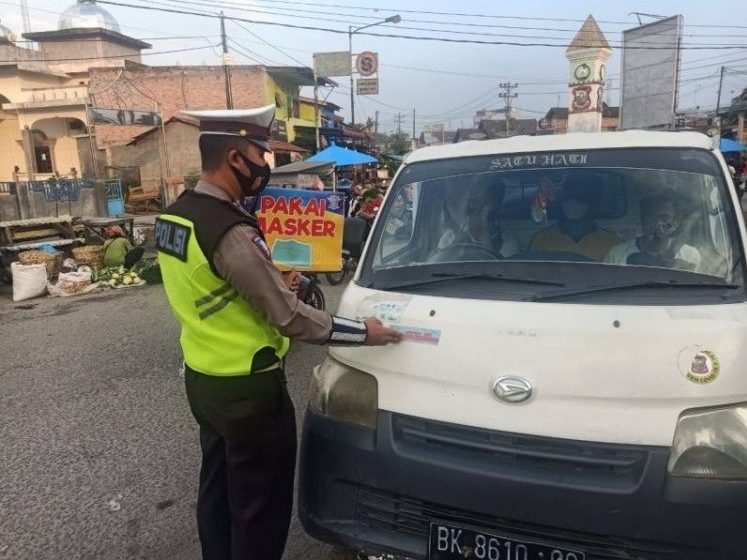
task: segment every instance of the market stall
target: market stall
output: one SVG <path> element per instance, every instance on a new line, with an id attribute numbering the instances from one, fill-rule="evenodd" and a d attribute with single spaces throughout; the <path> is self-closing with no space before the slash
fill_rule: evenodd
<path id="1" fill-rule="evenodd" d="M 329 185 L 334 191 L 335 181 L 335 177 L 334 173 L 335 165 L 334 161 L 307 161 L 296 162 L 273 169 L 271 175 L 269 185 L 281 187 L 300 188 L 306 188 L 310 189 L 314 188 L 317 178 L 321 180 L 325 187 Z"/>
<path id="2" fill-rule="evenodd" d="M 134 217 L 112 217 L 108 218 L 82 218 L 75 221 L 85 227 L 89 232 L 103 240 L 108 239 L 105 231 L 108 227 L 117 225 L 122 227 L 129 239 L 133 241 L 134 235 Z"/>
<path id="3" fill-rule="evenodd" d="M 333 162 L 336 168 L 349 166 L 375 164 L 379 162 L 377 159 L 367 154 L 343 147 L 334 144 L 307 159 L 306 162 Z"/>

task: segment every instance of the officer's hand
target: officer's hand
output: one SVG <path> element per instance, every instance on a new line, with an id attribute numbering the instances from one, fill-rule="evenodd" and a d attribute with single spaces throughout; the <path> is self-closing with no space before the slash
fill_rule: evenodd
<path id="1" fill-rule="evenodd" d="M 365 323 L 367 328 L 367 337 L 365 343 L 366 346 L 383 346 L 392 343 L 396 343 L 401 341 L 402 337 L 401 333 L 385 326 L 379 319 L 373 317 L 366 319 Z"/>
<path id="2" fill-rule="evenodd" d="M 294 269 L 282 273 L 283 275 L 284 282 L 288 289 L 295 293 L 298 293 L 300 283 L 300 279 L 301 273 Z"/>

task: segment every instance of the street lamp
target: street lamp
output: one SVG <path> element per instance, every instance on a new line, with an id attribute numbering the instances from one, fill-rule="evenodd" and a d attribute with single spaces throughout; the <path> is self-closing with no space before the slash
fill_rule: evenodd
<path id="1" fill-rule="evenodd" d="M 352 46 L 352 35 L 364 29 L 387 23 L 392 23 L 396 24 L 400 23 L 402 19 L 400 15 L 391 16 L 383 20 L 357 28 L 353 28 L 353 26 L 349 26 L 348 36 L 349 38 L 349 53 L 351 61 L 350 86 L 351 121 L 351 125 L 355 125 L 354 89 L 354 81 L 352 67 L 352 59 L 353 55 Z"/>

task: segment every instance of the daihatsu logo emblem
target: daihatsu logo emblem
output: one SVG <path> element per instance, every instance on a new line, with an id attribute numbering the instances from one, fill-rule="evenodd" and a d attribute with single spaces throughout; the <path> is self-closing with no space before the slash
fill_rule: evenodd
<path id="1" fill-rule="evenodd" d="M 510 376 L 505 376 L 497 379 L 493 385 L 493 391 L 496 397 L 503 401 L 515 404 L 527 401 L 533 395 L 533 388 L 529 381 L 520 377 Z"/>

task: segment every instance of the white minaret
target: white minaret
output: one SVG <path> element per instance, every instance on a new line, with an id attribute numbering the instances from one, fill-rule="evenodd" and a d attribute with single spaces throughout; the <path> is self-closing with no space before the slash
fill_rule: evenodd
<path id="1" fill-rule="evenodd" d="M 594 18 L 590 15 L 585 22 L 566 51 L 566 56 L 570 64 L 570 89 L 568 127 L 568 132 L 600 132 L 602 128 L 605 75 L 606 71 L 606 63 L 612 53 L 610 46 Z"/>

